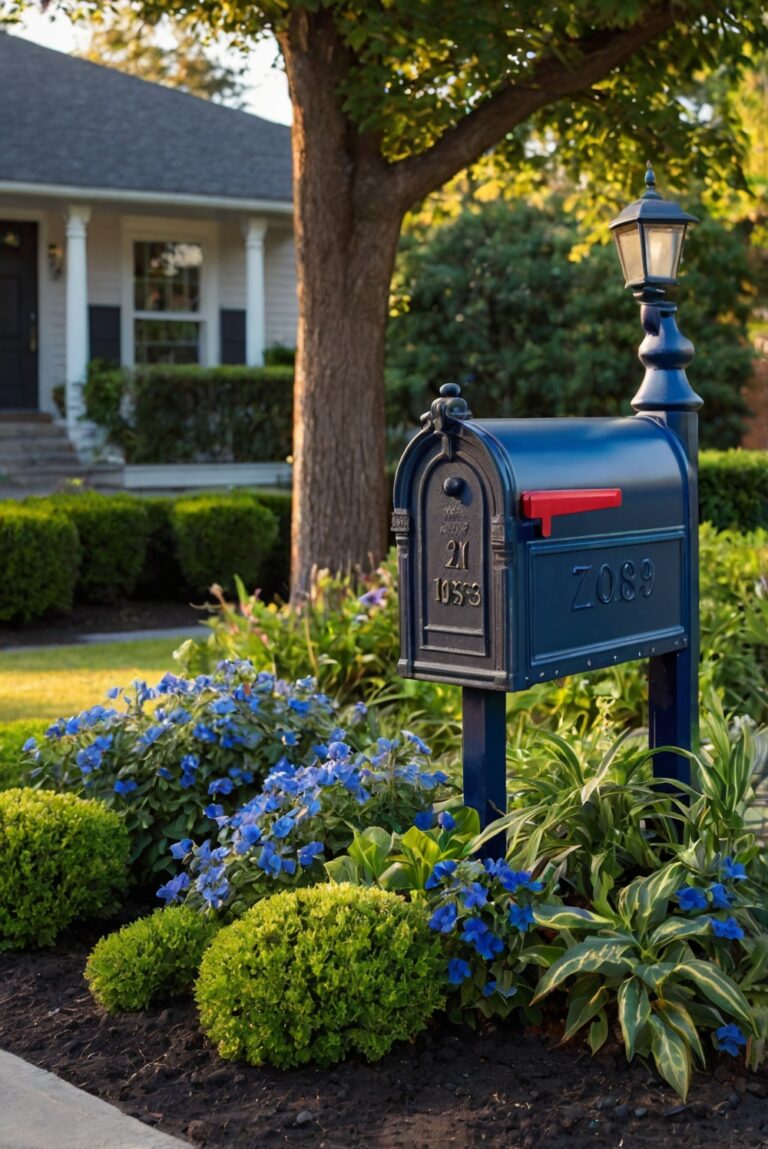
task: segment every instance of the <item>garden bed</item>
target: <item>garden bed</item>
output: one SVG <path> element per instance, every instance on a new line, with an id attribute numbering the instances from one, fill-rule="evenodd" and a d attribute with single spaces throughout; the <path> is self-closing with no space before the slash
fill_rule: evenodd
<path id="1" fill-rule="evenodd" d="M 96 932 L 72 931 L 62 936 L 57 952 L 0 954 L 0 1046 L 114 1104 L 135 1117 L 197 1145 L 235 1149 L 306 1142 L 328 1149 L 440 1149 L 448 1145 L 556 1149 L 587 1144 L 635 1149 L 674 1143 L 676 1147 L 762 1149 L 768 1144 L 768 1074 L 743 1075 L 743 1067 L 724 1058 L 710 1075 L 696 1074 L 686 1106 L 643 1065 L 627 1066 L 623 1050 L 615 1043 L 592 1058 L 581 1045 L 556 1049 L 556 1037 L 507 1025 L 491 1026 L 479 1033 L 437 1022 L 411 1045 L 400 1045 L 375 1066 L 353 1058 L 331 1069 L 302 1068 L 283 1072 L 222 1061 L 200 1032 L 192 1002 L 112 1017 L 94 1004 L 81 973 Z"/>

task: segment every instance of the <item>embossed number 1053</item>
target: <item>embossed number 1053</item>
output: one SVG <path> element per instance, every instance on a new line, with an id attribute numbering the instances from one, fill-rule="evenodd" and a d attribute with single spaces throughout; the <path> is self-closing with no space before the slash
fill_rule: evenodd
<path id="1" fill-rule="evenodd" d="M 605 562 L 597 568 L 593 565 L 580 565 L 572 567 L 572 574 L 579 582 L 570 608 L 575 611 L 592 608 L 597 603 L 605 605 L 616 602 L 632 602 L 639 596 L 647 598 L 653 593 L 655 578 L 655 567 L 651 558 L 643 558 L 638 565 L 630 559 L 614 566 Z"/>

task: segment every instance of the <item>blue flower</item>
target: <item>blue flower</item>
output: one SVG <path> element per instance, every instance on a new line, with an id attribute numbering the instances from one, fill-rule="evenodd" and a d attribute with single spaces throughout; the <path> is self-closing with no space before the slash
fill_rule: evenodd
<path id="1" fill-rule="evenodd" d="M 402 732 L 405 737 L 423 754 L 429 756 L 432 752 L 431 750 L 420 737 L 410 731 L 404 729 Z"/>
<path id="2" fill-rule="evenodd" d="M 208 743 L 213 743 L 217 741 L 217 735 L 211 728 L 202 723 L 197 723 L 193 729 L 192 733 L 193 737 L 200 741 Z"/>
<path id="3" fill-rule="evenodd" d="M 113 789 L 115 793 L 123 795 L 128 795 L 137 789 L 138 783 L 133 779 L 119 779 L 115 781 Z"/>
<path id="4" fill-rule="evenodd" d="M 223 817 L 224 813 L 224 809 L 222 805 L 213 803 L 206 806 L 203 812 L 206 817 L 213 820 Z"/>
<path id="5" fill-rule="evenodd" d="M 80 729 L 80 718 L 76 716 L 70 718 L 65 721 L 65 733 L 68 735 L 76 735 Z"/>
<path id="6" fill-rule="evenodd" d="M 34 737 L 30 737 L 24 742 L 22 749 L 24 753 L 29 752 L 33 750 L 37 747 L 37 739 Z"/>
<path id="7" fill-rule="evenodd" d="M 192 849 L 194 844 L 191 838 L 185 838 L 171 846 L 170 852 L 173 858 L 177 860 L 182 860 Z"/>
<path id="8" fill-rule="evenodd" d="M 737 940 L 745 937 L 744 932 L 734 917 L 730 917 L 723 921 L 713 917 L 710 920 L 713 933 L 718 937 L 733 940 Z"/>
<path id="9" fill-rule="evenodd" d="M 173 776 L 170 770 L 165 767 L 159 767 L 156 772 L 158 776 L 166 780 L 172 780 Z"/>
<path id="10" fill-rule="evenodd" d="M 715 1032 L 716 1044 L 718 1049 L 728 1053 L 732 1056 L 738 1056 L 740 1046 L 746 1046 L 747 1042 L 746 1037 L 740 1028 L 734 1023 L 729 1023 L 718 1028 Z"/>
<path id="11" fill-rule="evenodd" d="M 289 709 L 300 715 L 305 715 L 309 713 L 311 708 L 311 703 L 307 700 L 302 700 L 293 698 L 289 700 L 288 705 Z"/>
<path id="12" fill-rule="evenodd" d="M 362 721 L 367 717 L 368 707 L 362 702 L 356 702 L 353 708 L 353 714 L 352 721 L 356 723 Z"/>
<path id="13" fill-rule="evenodd" d="M 708 904 L 705 895 L 699 890 L 694 887 L 684 886 L 677 891 L 674 895 L 683 911 L 687 912 L 706 909 Z"/>
<path id="14" fill-rule="evenodd" d="M 137 741 L 140 746 L 147 747 L 151 746 L 164 732 L 164 726 L 156 724 L 150 727 L 140 735 Z"/>
<path id="15" fill-rule="evenodd" d="M 448 964 L 447 981 L 453 985 L 459 985 L 472 975 L 472 971 L 470 965 L 465 960 L 458 958 L 451 958 Z"/>
<path id="16" fill-rule="evenodd" d="M 713 908 L 723 910 L 729 909 L 733 899 L 733 895 L 720 883 L 713 883 L 709 888 L 709 892 L 712 897 L 712 902 Z"/>
<path id="17" fill-rule="evenodd" d="M 120 695 L 121 688 L 116 686 L 109 689 L 106 693 L 106 697 L 110 699 L 115 699 Z"/>
<path id="18" fill-rule="evenodd" d="M 447 809 L 439 814 L 437 820 L 442 829 L 449 831 L 455 829 L 456 825 L 456 821 Z"/>
<path id="19" fill-rule="evenodd" d="M 386 596 L 387 591 L 387 587 L 379 587 L 365 593 L 359 597 L 360 603 L 367 606 L 378 606 L 382 604 Z"/>
<path id="20" fill-rule="evenodd" d="M 456 860 L 445 860 L 437 863 L 433 869 L 432 873 L 425 883 L 425 889 L 433 889 L 452 876 L 458 866 Z"/>
<path id="21" fill-rule="evenodd" d="M 746 869 L 742 863 L 736 862 L 729 856 L 723 859 L 721 871 L 724 878 L 734 881 L 746 880 L 747 876 Z"/>
<path id="22" fill-rule="evenodd" d="M 478 882 L 474 882 L 467 886 L 461 888 L 460 893 L 465 909 L 480 908 L 486 904 L 488 897 L 488 891 Z"/>
<path id="23" fill-rule="evenodd" d="M 199 768 L 200 762 L 199 755 L 192 753 L 190 753 L 183 756 L 180 765 L 183 771 L 190 772 Z"/>
<path id="24" fill-rule="evenodd" d="M 225 777 L 217 779 L 211 781 L 208 788 L 208 793 L 211 797 L 219 794 L 228 795 L 232 792 L 235 783 L 229 778 Z"/>
<path id="25" fill-rule="evenodd" d="M 507 989 L 500 988 L 496 980 L 489 980 L 485 985 L 482 990 L 484 996 L 489 997 L 498 992 L 505 999 L 515 995 L 517 992 L 517 987 L 512 986 Z"/>
<path id="26" fill-rule="evenodd" d="M 282 839 L 288 836 L 294 828 L 294 821 L 290 816 L 285 815 L 275 821 L 272 827 L 272 832 L 277 839 Z"/>
<path id="27" fill-rule="evenodd" d="M 492 932 L 480 918 L 470 918 L 465 921 L 461 939 L 473 945 L 477 951 L 485 960 L 490 960 L 504 949 L 503 940 Z"/>
<path id="28" fill-rule="evenodd" d="M 351 753 L 351 749 L 347 744 L 342 741 L 330 741 L 327 751 L 329 760 L 336 761 L 342 761 L 348 758 Z"/>
<path id="29" fill-rule="evenodd" d="M 210 712 L 218 716 L 223 716 L 228 715 L 236 711 L 236 705 L 229 697 L 221 697 L 210 704 L 209 708 Z"/>
<path id="30" fill-rule="evenodd" d="M 534 925 L 534 919 L 532 910 L 530 906 L 521 906 L 514 904 L 509 908 L 509 921 L 512 926 L 524 934 L 530 927 Z"/>
<path id="31" fill-rule="evenodd" d="M 190 883 L 189 875 L 183 872 L 158 889 L 157 896 L 166 901 L 166 904 L 172 904 L 177 901 L 181 900 L 182 892 L 188 888 Z"/>
<path id="32" fill-rule="evenodd" d="M 416 814 L 413 821 L 415 826 L 422 831 L 428 831 L 434 824 L 434 813 L 431 811 L 423 811 Z"/>
<path id="33" fill-rule="evenodd" d="M 305 868 L 311 866 L 315 858 L 324 853 L 324 847 L 322 843 L 317 841 L 313 841 L 302 847 L 298 852 L 298 861 L 301 866 Z"/>
<path id="34" fill-rule="evenodd" d="M 433 914 L 429 921 L 429 927 L 434 930 L 446 934 L 452 932 L 456 924 L 458 913 L 457 908 L 453 902 L 437 909 Z"/>

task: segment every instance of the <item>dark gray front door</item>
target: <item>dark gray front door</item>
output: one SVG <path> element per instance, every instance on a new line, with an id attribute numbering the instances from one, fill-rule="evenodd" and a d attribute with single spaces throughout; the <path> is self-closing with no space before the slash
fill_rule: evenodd
<path id="1" fill-rule="evenodd" d="M 37 224 L 30 222 L 15 222 L 0 219 L 0 410 L 36 410 L 38 406 L 38 363 Z"/>

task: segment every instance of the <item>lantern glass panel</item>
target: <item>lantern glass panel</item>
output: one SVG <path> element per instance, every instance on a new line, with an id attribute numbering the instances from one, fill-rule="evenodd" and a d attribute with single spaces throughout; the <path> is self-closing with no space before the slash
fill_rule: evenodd
<path id="1" fill-rule="evenodd" d="M 685 231 L 685 225 L 655 225 L 645 224 L 643 230 L 645 243 L 648 278 L 655 280 L 676 280 Z"/>
<path id="2" fill-rule="evenodd" d="M 626 285 L 641 283 L 645 277 L 640 236 L 637 224 L 633 223 L 625 227 L 619 229 L 614 233 L 620 260 L 624 274 Z"/>

